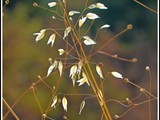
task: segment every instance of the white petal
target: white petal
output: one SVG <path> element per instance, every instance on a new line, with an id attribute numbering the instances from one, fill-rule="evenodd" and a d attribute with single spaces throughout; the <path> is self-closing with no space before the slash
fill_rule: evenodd
<path id="1" fill-rule="evenodd" d="M 97 5 L 93 4 L 88 7 L 89 9 L 93 9 L 97 7 L 95 6 Z"/>
<path id="2" fill-rule="evenodd" d="M 85 16 L 89 19 L 95 20 L 93 19 L 101 18 L 99 16 L 94 13 L 89 13 Z"/>
<path id="3" fill-rule="evenodd" d="M 69 14 L 69 16 L 73 16 L 75 14 L 79 14 L 81 12 L 75 11 L 70 11 Z"/>
<path id="4" fill-rule="evenodd" d="M 107 9 L 106 5 L 105 7 L 104 4 L 100 3 L 97 3 L 96 6 L 97 8 L 102 9 Z"/>
<path id="5" fill-rule="evenodd" d="M 123 79 L 122 75 L 119 73 L 114 71 L 110 73 L 114 76 L 114 77 Z"/>
<path id="6" fill-rule="evenodd" d="M 76 73 L 77 71 L 77 65 L 75 65 L 71 67 L 70 71 L 70 75 L 68 76 L 70 76 Z"/>
<path id="7" fill-rule="evenodd" d="M 52 72 L 55 67 L 55 66 L 54 62 L 48 69 L 47 76 L 49 76 L 51 72 Z"/>
<path id="8" fill-rule="evenodd" d="M 62 49 L 58 49 L 59 55 L 62 55 L 65 51 Z"/>
<path id="9" fill-rule="evenodd" d="M 62 76 L 63 64 L 60 60 L 59 62 L 58 69 L 59 69 L 60 77 Z"/>
<path id="10" fill-rule="evenodd" d="M 52 102 L 51 107 L 55 106 L 53 107 L 55 107 L 56 102 L 57 104 L 57 97 L 56 95 L 53 99 L 53 104 Z"/>
<path id="11" fill-rule="evenodd" d="M 105 78 L 103 77 L 101 68 L 97 65 L 96 66 L 96 70 L 99 76 L 103 79 Z"/>
<path id="12" fill-rule="evenodd" d="M 37 35 L 36 39 L 34 40 L 37 42 L 43 38 L 45 34 L 46 29 L 43 29 L 39 32 L 41 33 L 35 33 L 32 35 Z"/>
<path id="13" fill-rule="evenodd" d="M 79 20 L 79 27 L 81 27 L 84 23 L 86 21 L 86 17 L 81 17 L 83 18 Z"/>
<path id="14" fill-rule="evenodd" d="M 62 105 L 65 111 L 67 111 L 67 106 L 68 102 L 65 96 L 64 98 L 63 96 L 62 101 Z"/>
<path id="15" fill-rule="evenodd" d="M 107 28 L 111 26 L 107 24 L 106 24 L 104 25 L 99 29 Z"/>
<path id="16" fill-rule="evenodd" d="M 67 27 L 65 31 L 64 30 L 64 35 L 63 39 L 67 38 L 66 37 L 66 35 L 67 37 L 70 31 L 71 31 L 71 27 Z"/>
<path id="17" fill-rule="evenodd" d="M 56 35 L 57 34 L 52 34 L 49 39 L 47 43 L 48 44 L 52 43 L 51 44 L 51 48 L 53 46 L 55 41 Z"/>
<path id="18" fill-rule="evenodd" d="M 85 105 L 85 101 L 83 100 L 80 106 L 80 110 L 79 113 L 80 115 Z"/>
<path id="19" fill-rule="evenodd" d="M 48 3 L 49 8 L 50 7 L 53 7 L 57 5 L 57 3 L 55 2 L 52 2 Z"/>

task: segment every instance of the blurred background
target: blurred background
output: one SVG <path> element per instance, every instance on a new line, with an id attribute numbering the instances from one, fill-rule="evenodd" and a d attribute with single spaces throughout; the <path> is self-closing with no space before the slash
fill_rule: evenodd
<path id="1" fill-rule="evenodd" d="M 15 0 L 17 1 L 10 0 L 9 4 L 4 8 L 3 25 L 3 96 L 9 105 L 13 105 L 18 98 L 24 91 L 30 87 L 32 83 L 37 81 L 37 75 L 44 76 L 46 75 L 49 65 L 48 58 L 54 59 L 59 57 L 57 49 L 61 48 L 65 48 L 65 43 L 57 38 L 53 47 L 46 44 L 48 39 L 52 32 L 47 32 L 44 38 L 36 44 L 33 33 L 38 32 L 42 29 L 47 28 L 64 28 L 63 23 L 52 19 L 53 13 L 31 6 L 35 1 L 40 5 L 49 8 L 47 4 L 53 0 Z M 97 44 L 94 50 L 100 47 L 108 40 L 116 34 L 126 28 L 128 24 L 133 24 L 133 29 L 127 32 L 115 40 L 102 50 L 111 54 L 117 54 L 122 57 L 127 58 L 138 58 L 138 63 L 132 63 L 121 61 L 102 55 L 98 54 L 90 60 L 98 63 L 103 62 L 103 72 L 104 76 L 108 72 L 117 71 L 132 81 L 148 90 L 149 82 L 149 76 L 145 68 L 146 66 L 150 66 L 152 77 L 152 94 L 157 95 L 157 15 L 148 10 L 131 0 L 113 0 L 109 1 L 99 0 L 89 0 L 89 4 L 100 2 L 105 4 L 109 8 L 106 10 L 89 10 L 100 16 L 102 18 L 95 21 L 88 34 L 92 38 L 94 38 L 97 30 L 104 24 L 110 24 L 109 28 L 100 31 L 98 37 Z M 48 114 L 50 117 L 56 120 L 62 120 L 62 116 L 67 116 L 69 120 L 99 120 L 101 115 L 101 110 L 98 105 L 96 99 L 88 99 L 81 115 L 78 114 L 80 104 L 85 96 L 67 96 L 68 102 L 68 112 L 65 112 L 60 104 L 56 109 L 51 110 Z M 106 99 L 114 99 L 122 101 L 126 98 L 133 98 L 139 94 L 139 90 L 133 86 L 126 84 L 122 81 L 111 76 L 109 76 L 105 83 L 104 87 Z M 41 119 L 41 115 L 34 97 L 32 93 L 29 92 L 15 105 L 14 110 L 21 120 L 37 120 Z M 59 92 L 64 93 L 92 93 L 92 91 L 86 84 L 81 87 L 73 87 L 72 82 L 68 76 L 69 74 L 69 69 L 64 71 L 65 73 L 63 76 L 62 81 L 59 88 Z M 148 120 L 148 102 L 146 104 L 136 107 L 120 119 L 122 120 Z M 44 111 L 47 107 L 52 95 L 51 91 L 42 83 L 41 83 L 36 86 L 36 93 Z M 128 109 L 118 104 L 110 101 L 107 105 L 113 118 L 115 114 L 120 115 L 122 114 Z M 82 11 L 85 4 L 85 0 L 78 1 L 74 0 L 67 0 L 67 5 L 68 11 L 73 10 Z M 52 86 L 56 86 L 56 84 L 59 79 L 59 74 L 53 74 L 45 80 L 48 85 Z M 157 120 L 157 101 L 151 102 L 152 116 L 152 120 Z M 146 0 L 144 1 L 141 0 L 144 4 L 156 10 L 157 8 L 157 1 Z M 10 113 L 5 120 L 14 120 L 13 116 Z M 3 116 L 7 112 L 7 108 L 3 105 Z M 84 24 L 83 28 L 85 31 L 90 22 Z M 139 102 L 147 98 L 145 96 L 136 101 Z M 98 79 L 95 69 L 95 66 L 93 65 L 93 71 Z M 87 51 L 91 47 L 88 47 Z M 58 96 L 61 98 L 64 96 Z"/>

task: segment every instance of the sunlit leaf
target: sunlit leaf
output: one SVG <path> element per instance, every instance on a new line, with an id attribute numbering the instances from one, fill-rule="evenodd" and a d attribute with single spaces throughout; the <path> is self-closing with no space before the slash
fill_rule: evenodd
<path id="1" fill-rule="evenodd" d="M 51 44 L 51 47 L 53 47 L 55 41 L 56 35 L 57 34 L 52 34 L 49 39 L 47 43 L 48 44 L 52 43 Z"/>
<path id="2" fill-rule="evenodd" d="M 103 79 L 105 78 L 103 77 L 101 68 L 97 65 L 96 66 L 96 70 L 99 76 Z"/>
<path id="3" fill-rule="evenodd" d="M 62 101 L 62 105 L 65 111 L 67 111 L 67 106 L 68 102 L 65 96 L 64 98 L 63 96 Z"/>

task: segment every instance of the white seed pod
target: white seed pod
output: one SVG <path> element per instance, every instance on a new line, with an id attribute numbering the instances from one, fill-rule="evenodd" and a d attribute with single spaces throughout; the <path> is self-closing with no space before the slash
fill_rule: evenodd
<path id="1" fill-rule="evenodd" d="M 58 66 L 58 67 L 60 75 L 60 78 L 62 76 L 63 66 L 63 64 L 60 60 Z"/>
<path id="2" fill-rule="evenodd" d="M 87 18 L 93 20 L 101 17 L 99 17 L 99 16 L 94 13 L 87 13 L 86 16 Z"/>
<path id="3" fill-rule="evenodd" d="M 77 65 L 73 65 L 70 70 L 70 75 L 68 76 L 70 76 L 74 74 L 76 74 L 77 70 Z"/>
<path id="4" fill-rule="evenodd" d="M 81 17 L 83 18 L 79 20 L 79 27 L 81 27 L 84 23 L 86 21 L 86 17 Z"/>
<path id="5" fill-rule="evenodd" d="M 108 9 L 104 4 L 100 3 L 96 3 L 96 8 L 103 9 Z"/>
<path id="6" fill-rule="evenodd" d="M 71 30 L 71 27 L 67 27 L 64 32 L 64 36 L 63 39 L 65 39 L 67 37 Z"/>
<path id="7" fill-rule="evenodd" d="M 62 105 L 65 111 L 67 112 L 67 108 L 68 102 L 66 97 L 64 96 L 62 99 Z"/>
<path id="8" fill-rule="evenodd" d="M 55 41 L 56 35 L 57 34 L 52 34 L 49 39 L 47 43 L 48 44 L 52 43 L 51 44 L 51 47 L 53 47 Z"/>
<path id="9" fill-rule="evenodd" d="M 57 61 L 53 61 L 55 62 L 51 65 L 50 66 L 48 69 L 47 76 L 49 76 L 53 70 L 54 69 L 57 67 Z"/>
<path id="10" fill-rule="evenodd" d="M 59 55 L 63 55 L 65 51 L 62 49 L 58 49 Z"/>
<path id="11" fill-rule="evenodd" d="M 75 14 L 80 14 L 80 12 L 78 11 L 71 11 L 67 14 L 69 14 L 69 16 L 73 16 Z"/>
<path id="12" fill-rule="evenodd" d="M 57 97 L 56 95 L 53 99 L 53 104 L 52 102 L 51 107 L 54 107 L 55 109 L 55 105 L 57 102 Z"/>
<path id="13" fill-rule="evenodd" d="M 81 102 L 79 114 L 81 114 L 82 111 L 85 105 L 85 100 L 84 100 Z"/>
<path id="14" fill-rule="evenodd" d="M 55 2 L 52 2 L 48 3 L 49 8 L 50 7 L 53 7 L 57 5 L 57 3 Z"/>
<path id="15" fill-rule="evenodd" d="M 104 25 L 99 29 L 107 28 L 111 26 L 107 24 L 106 24 Z"/>
<path id="16" fill-rule="evenodd" d="M 95 6 L 97 5 L 93 4 L 88 7 L 89 9 L 93 9 L 97 7 Z"/>
<path id="17" fill-rule="evenodd" d="M 83 41 L 85 45 L 92 45 L 96 44 L 96 42 L 92 40 L 89 36 L 86 36 L 82 37 L 86 40 Z"/>
<path id="18" fill-rule="evenodd" d="M 110 73 L 112 74 L 112 75 L 117 78 L 123 79 L 123 76 L 119 73 L 114 71 Z"/>
<path id="19" fill-rule="evenodd" d="M 37 42 L 43 38 L 45 34 L 46 30 L 47 29 L 42 29 L 39 33 L 35 33 L 32 35 L 37 35 L 36 39 L 34 40 Z"/>
<path id="20" fill-rule="evenodd" d="M 96 66 L 96 70 L 99 76 L 103 79 L 105 78 L 103 77 L 101 68 L 97 65 Z"/>

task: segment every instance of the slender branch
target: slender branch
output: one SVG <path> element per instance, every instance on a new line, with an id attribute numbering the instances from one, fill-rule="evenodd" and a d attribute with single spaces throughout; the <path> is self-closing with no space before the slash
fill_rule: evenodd
<path id="1" fill-rule="evenodd" d="M 145 5 L 137 0 L 132 0 L 135 2 L 147 9 L 152 12 L 156 14 L 157 14 L 157 11 L 156 11 L 149 7 Z"/>
<path id="2" fill-rule="evenodd" d="M 4 104 L 8 109 L 13 116 L 16 120 L 21 120 L 19 118 L 12 109 L 8 104 L 4 98 L 2 98 Z M 3 117 L 3 119 L 4 119 L 4 118 Z"/>
<path id="3" fill-rule="evenodd" d="M 126 28 L 114 36 L 110 39 L 101 47 L 90 55 L 89 58 L 97 54 L 98 52 L 99 51 L 106 47 L 108 44 L 117 38 L 121 35 L 128 31 L 129 30 L 133 29 L 132 28 L 132 26 L 133 25 L 129 24 L 127 26 L 127 28 Z"/>

